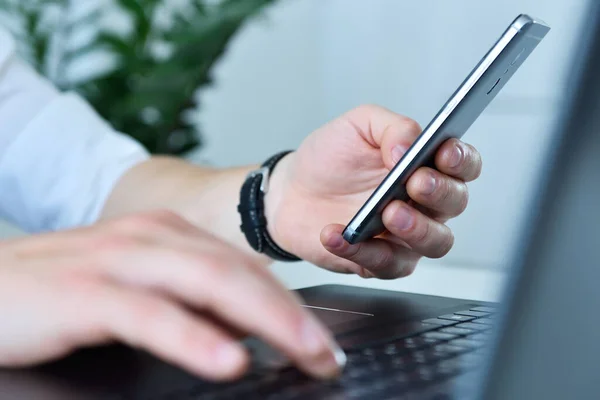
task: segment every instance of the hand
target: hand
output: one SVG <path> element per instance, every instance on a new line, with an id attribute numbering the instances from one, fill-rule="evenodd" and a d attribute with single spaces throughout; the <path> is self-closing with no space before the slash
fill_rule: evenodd
<path id="1" fill-rule="evenodd" d="M 464 211 L 468 202 L 468 191 L 465 182 L 472 181 L 480 175 L 482 162 L 479 154 L 473 147 L 453 138 L 442 145 L 435 159 L 436 170 L 424 167 L 416 171 L 408 181 L 407 190 L 412 202 L 393 201 L 384 211 L 383 219 L 387 232 L 381 236 L 356 245 L 349 245 L 341 236 L 345 226 L 397 162 L 420 133 L 421 129 L 415 121 L 375 106 L 362 106 L 319 129 L 307 138 L 296 153 L 289 155 L 275 168 L 266 202 L 270 233 L 280 246 L 306 260 L 334 271 L 359 274 L 364 277 L 395 278 L 410 275 L 421 257 L 439 258 L 447 254 L 453 245 L 453 233 L 444 223 Z"/>
<path id="2" fill-rule="evenodd" d="M 330 336 L 314 317 L 300 307 L 295 297 L 281 286 L 266 269 L 249 261 L 248 256 L 193 226 L 171 212 L 154 212 L 103 223 L 94 227 L 0 243 L 0 314 L 3 318 L 0 333 L 0 367 L 22 367 L 59 358 L 80 347 L 102 344 L 116 340 L 142 348 L 208 379 L 220 380 L 240 377 L 248 363 L 248 355 L 235 338 L 237 331 L 256 335 L 280 350 L 306 372 L 318 377 L 330 377 L 339 371 L 334 352 L 339 351 Z"/>

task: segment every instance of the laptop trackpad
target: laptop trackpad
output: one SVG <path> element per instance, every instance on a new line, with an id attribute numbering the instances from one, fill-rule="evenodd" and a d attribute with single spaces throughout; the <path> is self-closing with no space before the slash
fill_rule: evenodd
<path id="1" fill-rule="evenodd" d="M 303 306 L 308 309 L 322 322 L 330 328 L 340 324 L 372 317 L 375 315 L 366 313 L 349 310 L 344 310 L 308 305 Z"/>

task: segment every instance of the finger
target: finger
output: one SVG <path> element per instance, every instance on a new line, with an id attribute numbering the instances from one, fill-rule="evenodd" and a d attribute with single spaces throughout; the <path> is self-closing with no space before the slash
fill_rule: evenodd
<path id="1" fill-rule="evenodd" d="M 157 210 L 153 211 L 131 215 L 114 221 L 105 221 L 100 224 L 109 227 L 109 232 L 115 232 L 136 238 L 145 240 L 149 243 L 164 243 L 165 240 L 169 240 L 175 234 L 180 237 L 202 237 L 204 238 L 211 237 L 209 233 L 200 230 L 195 226 L 177 214 L 168 210 Z M 197 241 L 196 247 L 206 242 L 207 241 Z M 105 231 L 100 231 L 102 237 L 106 237 Z"/>
<path id="2" fill-rule="evenodd" d="M 374 147 L 381 149 L 383 159 L 385 166 L 389 169 L 393 168 L 419 135 L 422 130 L 418 123 L 411 119 L 393 112 L 382 107 L 371 105 L 363 105 L 352 110 L 343 117 L 348 119 L 357 129 L 363 138 Z"/>
<path id="3" fill-rule="evenodd" d="M 97 285 L 94 289 L 89 291 L 85 311 L 78 316 L 84 328 L 77 340 L 84 346 L 108 339 L 114 339 L 150 352 L 193 373 L 211 380 L 228 380 L 240 377 L 247 368 L 249 362 L 247 354 L 243 347 L 222 330 L 208 321 L 189 313 L 175 303 L 161 296 L 148 292 L 119 287 L 115 285 L 106 283 Z"/>
<path id="4" fill-rule="evenodd" d="M 475 180 L 480 176 L 482 169 L 482 159 L 480 153 L 472 146 L 457 139 L 450 139 L 441 146 L 436 155 L 435 162 L 437 168 L 443 173 L 468 182 Z"/>
<path id="5" fill-rule="evenodd" d="M 454 237 L 451 230 L 447 226 L 428 217 L 401 201 L 394 201 L 385 208 L 382 216 L 384 224 L 391 234 L 407 244 L 414 251 L 424 256 L 431 258 L 440 258 L 446 255 L 452 247 L 454 242 Z"/>
<path id="6" fill-rule="evenodd" d="M 320 378 L 331 378 L 339 373 L 341 364 L 345 362 L 343 353 L 335 343 L 331 335 L 314 316 L 302 308 L 296 298 L 288 291 L 264 268 L 255 268 L 234 249 L 219 250 L 218 246 L 210 251 L 192 252 L 188 247 L 177 249 L 145 249 L 126 259 L 127 267 L 106 268 L 112 277 L 123 282 L 130 283 L 165 292 L 183 302 L 198 309 L 212 313 L 218 318 L 242 331 L 258 336 L 281 351 L 306 372 Z M 118 259 L 123 261 L 123 255 Z"/>
<path id="7" fill-rule="evenodd" d="M 105 229 L 95 229 L 88 227 L 81 228 L 76 231 L 57 232 L 53 234 L 53 240 L 49 240 L 46 235 L 37 236 L 25 241 L 18 239 L 13 242 L 11 251 L 16 258 L 23 259 L 57 257 L 65 255 L 72 256 L 78 254 L 86 254 L 99 248 L 125 245 L 133 240 L 142 241 L 149 243 L 163 243 L 173 237 L 173 233 L 182 236 L 211 237 L 208 233 L 200 231 L 193 225 L 175 213 L 168 210 L 157 210 L 132 215 L 115 221 L 108 220 L 98 223 L 96 228 L 107 228 Z M 57 247 L 54 240 L 59 240 L 62 239 L 68 246 Z M 203 241 L 195 243 L 195 248 Z M 118 235 L 110 234 L 117 231 Z"/>
<path id="8" fill-rule="evenodd" d="M 418 204 L 428 209 L 433 210 L 436 217 L 446 219 L 455 217 L 463 213 L 467 206 L 469 198 L 467 185 L 463 181 L 450 177 L 430 168 L 424 167 L 416 171 L 410 178 L 407 183 L 407 191 L 411 199 Z"/>
<path id="9" fill-rule="evenodd" d="M 409 254 L 410 250 L 385 240 L 377 238 L 371 239 L 367 241 L 352 245 L 343 239 L 342 234 L 344 227 L 341 225 L 329 225 L 322 230 L 321 235 L 321 241 L 324 247 L 330 252 L 335 255 L 351 262 L 366 270 L 358 273 L 362 276 L 368 276 L 369 272 L 372 276 L 382 279 L 393 279 L 409 275 L 414 270 L 414 257 Z"/>

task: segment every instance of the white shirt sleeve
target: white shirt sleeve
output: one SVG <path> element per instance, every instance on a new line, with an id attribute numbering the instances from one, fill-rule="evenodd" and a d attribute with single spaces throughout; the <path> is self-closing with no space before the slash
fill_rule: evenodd
<path id="1" fill-rule="evenodd" d="M 12 38 L 0 28 L 0 218 L 11 222 L 30 232 L 50 231 L 91 224 L 97 220 L 104 204 L 119 178 L 131 167 L 149 158 L 148 153 L 132 139 L 115 131 L 81 98 L 74 94 L 61 94 L 52 85 L 16 56 Z"/>

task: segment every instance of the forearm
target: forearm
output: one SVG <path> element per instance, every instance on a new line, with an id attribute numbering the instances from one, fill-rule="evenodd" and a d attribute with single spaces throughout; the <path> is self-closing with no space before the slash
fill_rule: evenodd
<path id="1" fill-rule="evenodd" d="M 226 169 L 215 169 L 197 166 L 178 159 L 163 157 L 156 157 L 131 169 L 119 181 L 104 207 L 101 218 L 106 219 L 146 210 L 159 209 L 168 209 L 178 213 L 200 228 L 208 231 L 247 252 L 260 262 L 267 264 L 271 261 L 251 249 L 239 227 L 240 219 L 237 210 L 240 189 L 249 171 L 256 168 L 255 166 Z"/>

